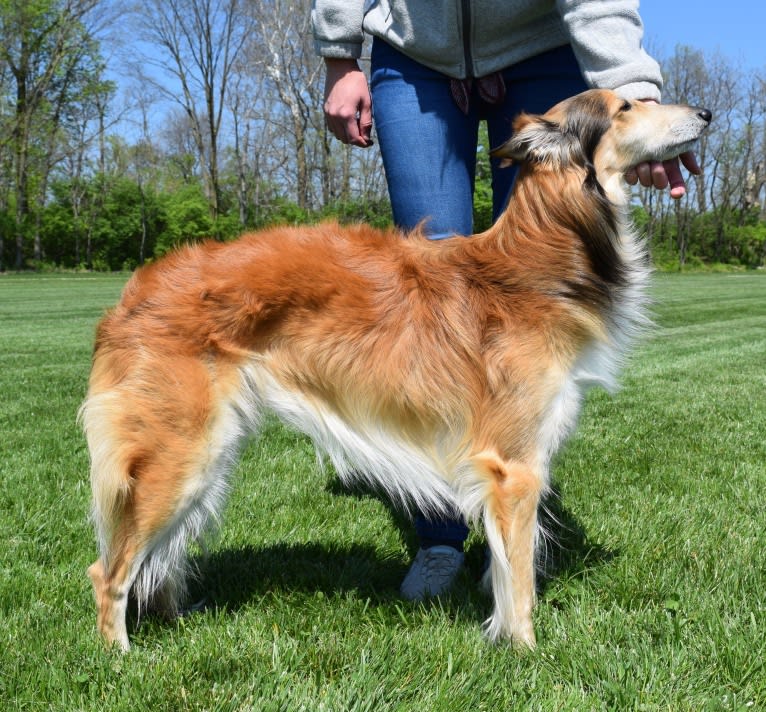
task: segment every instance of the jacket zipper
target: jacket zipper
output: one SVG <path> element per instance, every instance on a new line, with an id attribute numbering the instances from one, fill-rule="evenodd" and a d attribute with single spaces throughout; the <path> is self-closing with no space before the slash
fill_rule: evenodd
<path id="1" fill-rule="evenodd" d="M 471 0 L 461 0 L 462 29 L 463 33 L 463 44 L 466 78 L 473 78 L 474 76 L 470 37 L 471 33 L 471 13 L 470 4 Z"/>

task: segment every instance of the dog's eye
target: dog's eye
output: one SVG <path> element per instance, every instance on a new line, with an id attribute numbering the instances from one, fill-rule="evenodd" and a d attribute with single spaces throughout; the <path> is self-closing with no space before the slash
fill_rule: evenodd
<path id="1" fill-rule="evenodd" d="M 624 101 L 620 108 L 620 112 L 624 112 L 628 111 L 632 108 L 632 104 L 628 101 Z"/>

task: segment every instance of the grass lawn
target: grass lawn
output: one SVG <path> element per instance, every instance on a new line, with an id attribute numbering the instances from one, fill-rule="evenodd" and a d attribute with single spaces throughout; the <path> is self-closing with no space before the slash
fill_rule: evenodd
<path id="1" fill-rule="evenodd" d="M 96 556 L 89 520 L 88 455 L 74 416 L 85 391 L 94 326 L 103 308 L 117 300 L 124 276 L 0 276 L 0 708 L 4 710 L 416 710 L 766 710 L 766 275 L 657 275 L 655 282 L 657 328 L 626 369 L 623 390 L 615 397 L 591 392 L 578 431 L 555 465 L 558 544 L 548 545 L 545 576 L 535 618 L 539 647 L 527 654 L 485 643 L 479 632 L 491 604 L 474 583 L 484 554 L 480 533 L 469 539 L 468 570 L 450 597 L 423 605 L 400 601 L 396 591 L 416 546 L 409 523 L 372 493 L 343 491 L 331 472 L 318 469 L 310 443 L 273 422 L 244 455 L 223 528 L 201 564 L 202 580 L 194 585 L 195 599 L 206 598 L 206 610 L 171 623 L 150 617 L 131 627 L 133 650 L 126 655 L 105 650 L 96 636 L 94 604 L 85 569 Z"/>

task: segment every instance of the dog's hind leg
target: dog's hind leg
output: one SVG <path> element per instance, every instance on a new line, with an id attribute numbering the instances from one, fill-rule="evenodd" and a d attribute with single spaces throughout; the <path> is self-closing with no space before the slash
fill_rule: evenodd
<path id="1" fill-rule="evenodd" d="M 129 649 L 125 619 L 128 597 L 131 589 L 140 609 L 160 602 L 168 613 L 177 611 L 187 578 L 187 545 L 202 536 L 210 521 L 217 519 L 223 507 L 228 487 L 228 478 L 242 434 L 240 414 L 224 400 L 215 397 L 204 367 L 177 363 L 171 377 L 164 371 L 164 380 L 154 379 L 151 384 L 128 385 L 89 397 L 82 411 L 92 460 L 93 511 L 102 556 L 89 569 L 98 608 L 98 628 L 107 641 Z"/>
<path id="2" fill-rule="evenodd" d="M 506 462 L 492 452 L 483 452 L 472 459 L 483 501 L 483 522 L 491 553 L 490 574 L 495 609 L 485 625 L 488 637 L 493 640 L 502 638 L 511 639 L 515 645 L 535 647 L 535 636 L 532 621 L 532 612 L 535 596 L 535 549 L 538 505 L 542 488 L 541 479 L 533 468 L 518 462 Z"/>
<path id="3" fill-rule="evenodd" d="M 132 469 L 128 487 L 102 527 L 101 557 L 88 571 L 93 584 L 98 611 L 98 628 L 108 642 L 117 642 L 124 650 L 129 647 L 125 621 L 128 597 L 131 591 L 141 608 L 161 604 L 164 613 L 175 614 L 186 589 L 188 544 L 202 536 L 211 519 L 217 518 L 223 506 L 231 458 L 208 452 L 194 457 L 171 446 L 161 452 L 145 456 L 140 464 Z"/>
<path id="4" fill-rule="evenodd" d="M 133 591 L 140 608 L 145 607 L 156 594 L 167 588 L 178 589 L 183 580 L 175 582 L 182 574 L 185 562 L 185 538 L 174 520 L 180 519 L 181 509 L 175 497 L 168 498 L 155 469 L 143 462 L 140 466 L 131 469 L 128 478 L 128 485 L 110 510 L 105 510 L 98 498 L 98 490 L 94 490 L 94 509 L 98 523 L 101 556 L 88 570 L 94 589 L 97 608 L 98 629 L 108 643 L 115 643 L 125 650 L 130 649 L 125 621 L 129 594 Z M 163 542 L 177 542 L 175 547 L 158 557 Z"/>

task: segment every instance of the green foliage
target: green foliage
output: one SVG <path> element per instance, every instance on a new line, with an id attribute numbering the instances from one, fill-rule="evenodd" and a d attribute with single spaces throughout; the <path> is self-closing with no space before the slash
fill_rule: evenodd
<path id="1" fill-rule="evenodd" d="M 301 207 L 296 203 L 283 196 L 275 195 L 266 206 L 262 206 L 257 220 L 253 227 L 260 228 L 270 225 L 292 225 L 305 224 L 311 221 L 311 213 Z"/>
<path id="2" fill-rule="evenodd" d="M 388 200 L 358 200 L 334 203 L 315 211 L 303 209 L 294 202 L 281 197 L 275 197 L 261 212 L 259 221 L 252 227 L 259 228 L 266 227 L 270 225 L 297 225 L 310 224 L 322 220 L 336 220 L 342 224 L 364 222 L 379 228 L 391 227 L 392 221 L 390 204 Z"/>
<path id="3" fill-rule="evenodd" d="M 750 267 L 758 267 L 763 266 L 766 260 L 766 223 L 762 222 L 734 227 L 727 232 L 727 239 L 732 256 L 728 262 L 740 264 Z"/>
<path id="4" fill-rule="evenodd" d="M 142 230 L 146 227 L 143 259 L 162 255 L 182 244 L 213 238 L 226 240 L 236 238 L 243 230 L 275 224 L 298 225 L 334 218 L 342 223 L 363 221 L 383 228 L 391 224 L 389 201 L 355 201 L 329 206 L 320 211 L 308 211 L 283 198 L 275 198 L 261 213 L 261 224 L 241 226 L 237 212 L 224 202 L 225 209 L 214 224 L 211 218 L 208 203 L 199 184 L 185 184 L 157 195 L 153 189 L 141 188 L 136 181 L 128 177 L 107 179 L 97 176 L 90 179 L 78 181 L 58 180 L 51 187 L 51 197 L 41 216 L 41 237 L 44 259 L 36 268 L 43 269 L 45 265 L 72 268 L 85 265 L 87 243 L 91 245 L 91 268 L 98 270 L 117 270 L 134 267 L 141 262 Z M 13 225 L 13 216 L 6 215 L 9 235 Z"/>
<path id="5" fill-rule="evenodd" d="M 70 204 L 65 201 L 52 201 L 45 207 L 41 221 L 41 236 L 45 258 L 44 262 L 70 268 L 76 266 L 79 246 L 79 241 L 75 228 L 75 223 Z"/>
<path id="6" fill-rule="evenodd" d="M 716 262 L 753 268 L 762 267 L 766 256 L 764 249 L 764 240 L 766 236 L 766 222 L 760 221 L 756 212 L 746 213 L 734 209 L 725 210 L 721 209 L 701 215 L 695 215 L 692 219 L 690 253 L 703 263 L 708 264 Z"/>
<path id="7" fill-rule="evenodd" d="M 0 270 L 5 265 L 12 264 L 12 241 L 15 229 L 15 218 L 11 209 L 0 210 L 0 234 L 4 237 L 2 250 L 0 253 Z"/>
<path id="8" fill-rule="evenodd" d="M 308 224 L 323 219 L 335 219 L 342 223 L 361 222 L 384 228 L 391 225 L 390 205 L 387 200 L 372 201 L 356 200 L 329 205 L 317 211 L 308 211 L 272 190 L 273 199 L 259 211 L 257 222 L 242 226 L 231 195 L 224 195 L 222 212 L 215 224 L 211 218 L 209 206 L 199 183 L 184 184 L 159 193 L 154 189 L 142 188 L 130 177 L 104 179 L 96 176 L 82 181 L 58 180 L 51 187 L 51 197 L 41 216 L 41 239 L 45 263 L 71 268 L 85 264 L 87 240 L 91 243 L 93 265 L 108 270 L 119 270 L 139 263 L 143 224 L 147 227 L 143 259 L 162 255 L 181 244 L 212 238 L 233 239 L 243 231 L 275 224 L 292 225 Z M 743 217 L 735 213 L 725 216 L 711 212 L 701 215 L 689 212 L 681 223 L 687 243 L 684 269 L 698 269 L 717 263 L 750 268 L 763 267 L 766 256 L 766 225 L 754 211 Z M 679 223 L 669 218 L 653 221 L 642 207 L 634 206 L 632 216 L 640 233 L 651 231 L 650 247 L 654 264 L 662 270 L 679 270 Z M 488 169 L 477 173 L 474 206 L 475 231 L 483 231 L 491 225 L 492 207 L 491 180 Z M 8 212 L 0 213 L 0 227 L 6 234 L 6 261 L 13 248 L 14 217 Z M 27 244 L 31 243 L 32 223 L 26 224 Z M 74 198 L 78 200 L 78 220 L 74 219 Z M 724 231 L 723 241 L 717 239 L 722 224 Z M 722 259 L 716 252 L 723 248 Z"/>
<path id="9" fill-rule="evenodd" d="M 489 160 L 489 140 L 486 125 L 482 124 L 480 128 L 477 155 L 477 160 L 474 193 L 473 216 L 474 231 L 478 233 L 488 229 L 493 223 L 493 202 L 491 170 Z"/>
<path id="10" fill-rule="evenodd" d="M 23 235 L 23 241 L 13 246 L 15 267 L 22 268 L 31 260 L 38 262 L 43 256 L 39 253 L 35 236 L 40 215 L 38 205 L 47 201 L 46 187 L 55 163 L 83 151 L 83 136 L 87 133 L 86 126 L 99 115 L 103 117 L 107 105 L 115 92 L 115 83 L 102 79 L 106 64 L 100 53 L 100 46 L 86 23 L 87 16 L 97 3 L 54 0 L 36 0 L 32 2 L 0 2 L 0 63 L 3 69 L 0 85 L 0 131 L 3 135 L 0 185 L 5 203 L 11 195 L 15 203 L 14 232 Z M 10 263 L 7 243 L 4 255 L 0 255 L 0 264 Z M 81 154 L 71 162 L 81 167 L 84 161 Z M 74 150 L 69 142 L 79 144 Z"/>
<path id="11" fill-rule="evenodd" d="M 88 240 L 90 241 L 93 267 L 102 270 L 120 270 L 126 264 L 138 264 L 141 255 L 142 223 L 146 222 L 147 236 L 143 257 L 152 257 L 155 237 L 163 223 L 162 209 L 155 195 L 147 191 L 141 191 L 135 182 L 126 178 L 116 179 L 106 182 L 100 176 L 88 181 L 57 181 L 52 188 L 53 198 L 46 207 L 42 220 L 41 239 L 46 260 L 64 267 L 75 267 L 85 264 Z M 78 219 L 74 218 L 74 200 L 78 201 Z"/>
<path id="12" fill-rule="evenodd" d="M 386 228 L 392 225 L 391 207 L 388 200 L 373 201 L 357 200 L 327 206 L 317 214 L 322 219 L 337 219 L 341 224 L 363 222 L 379 228 Z"/>
<path id="13" fill-rule="evenodd" d="M 165 223 L 157 237 L 155 252 L 159 256 L 182 244 L 198 241 L 209 238 L 213 235 L 213 223 L 210 213 L 209 205 L 199 186 L 193 185 L 185 185 L 175 192 L 163 195 L 160 202 Z"/>
<path id="14" fill-rule="evenodd" d="M 680 222 L 666 216 L 665 221 L 655 221 L 650 247 L 653 262 L 658 269 L 670 271 L 704 269 L 729 270 L 737 268 L 754 269 L 763 267 L 766 262 L 766 222 L 761 220 L 757 210 L 746 212 L 731 209 L 712 211 L 702 214 L 691 212 L 684 213 Z M 633 207 L 632 216 L 640 234 L 647 234 L 650 226 L 650 215 L 641 207 Z M 682 266 L 679 259 L 679 246 L 682 236 L 686 242 L 686 258 Z"/>
<path id="15" fill-rule="evenodd" d="M 493 205 L 493 197 L 491 184 L 491 180 L 487 178 L 477 178 L 474 195 L 473 218 L 474 228 L 475 232 L 481 232 L 486 230 L 492 225 Z"/>

